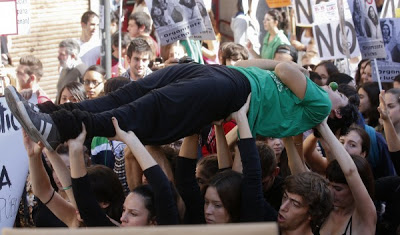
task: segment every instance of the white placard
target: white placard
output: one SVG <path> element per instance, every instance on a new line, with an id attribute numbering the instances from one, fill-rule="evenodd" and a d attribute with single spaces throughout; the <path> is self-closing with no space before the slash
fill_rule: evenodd
<path id="1" fill-rule="evenodd" d="M 18 35 L 26 35 L 30 34 L 30 0 L 17 0 L 17 15 L 18 31 Z"/>
<path id="2" fill-rule="evenodd" d="M 183 40 L 200 33 L 206 29 L 204 25 L 203 20 L 195 0 L 182 1 L 176 0 L 158 1 L 158 4 L 153 4 L 153 0 L 146 0 L 147 7 L 148 7 L 157 33 L 160 39 L 162 45 L 169 44 L 179 40 Z"/>
<path id="3" fill-rule="evenodd" d="M 28 172 L 28 158 L 23 143 L 22 133 L 20 124 L 18 122 L 11 113 L 4 97 L 0 97 L 0 147 L 1 151 L 0 164 L 0 228 L 13 227 L 23 189 L 24 189 Z"/>
<path id="4" fill-rule="evenodd" d="M 18 34 L 17 21 L 17 14 L 16 1 L 14 0 L 1 0 L 0 3 L 0 22 L 2 22 L 0 25 L 0 35 L 14 35 Z"/>

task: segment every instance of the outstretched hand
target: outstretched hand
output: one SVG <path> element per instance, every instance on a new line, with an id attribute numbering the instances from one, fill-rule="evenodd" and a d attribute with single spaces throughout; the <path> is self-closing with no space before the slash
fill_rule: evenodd
<path id="1" fill-rule="evenodd" d="M 82 122 L 82 131 L 79 136 L 78 136 L 74 139 L 69 139 L 67 142 L 70 149 L 83 148 L 84 142 L 85 141 L 87 132 L 86 131 L 85 125 Z"/>
<path id="2" fill-rule="evenodd" d="M 33 141 L 31 139 L 25 131 L 25 130 L 22 129 L 23 137 L 23 141 L 24 145 L 29 157 L 36 157 L 40 156 L 44 147 L 44 146 L 41 142 L 37 143 L 36 143 Z"/>
<path id="3" fill-rule="evenodd" d="M 127 131 L 122 130 L 119 126 L 118 121 L 115 117 L 112 117 L 112 122 L 115 129 L 116 135 L 113 137 L 108 139 L 113 140 L 121 141 L 125 143 L 126 143 L 128 139 L 129 139 L 131 135 L 133 135 L 135 134 L 131 131 L 125 132 Z"/>

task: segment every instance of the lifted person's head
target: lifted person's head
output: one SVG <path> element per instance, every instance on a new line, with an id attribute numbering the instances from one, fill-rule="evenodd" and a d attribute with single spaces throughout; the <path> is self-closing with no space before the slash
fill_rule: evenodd
<path id="1" fill-rule="evenodd" d="M 219 51 L 219 55 L 220 63 L 223 65 L 232 65 L 232 66 L 237 62 L 243 60 L 247 60 L 248 58 L 248 52 L 246 48 L 239 44 L 238 44 L 231 42 L 226 42 L 221 45 Z"/>

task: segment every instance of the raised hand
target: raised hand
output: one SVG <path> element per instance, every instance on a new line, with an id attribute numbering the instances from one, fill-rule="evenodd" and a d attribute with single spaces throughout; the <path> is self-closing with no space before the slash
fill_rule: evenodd
<path id="1" fill-rule="evenodd" d="M 379 97 L 380 103 L 378 108 L 377 108 L 380 114 L 380 118 L 383 120 L 388 120 L 389 118 L 386 104 L 385 100 L 384 96 L 385 98 L 385 92 L 383 89 L 380 93 Z"/>
<path id="2" fill-rule="evenodd" d="M 108 139 L 112 140 L 116 140 L 121 141 L 125 143 L 126 143 L 129 138 L 131 138 L 132 135 L 136 135 L 131 131 L 129 131 L 127 132 L 119 128 L 118 120 L 114 117 L 112 117 L 112 122 L 114 126 L 116 134 L 114 137 Z"/>
<path id="3" fill-rule="evenodd" d="M 30 138 L 25 131 L 25 130 L 22 129 L 23 137 L 23 141 L 24 145 L 29 157 L 36 157 L 40 156 L 44 147 L 43 144 L 40 143 L 42 142 L 36 143 L 30 139 Z"/>
<path id="4" fill-rule="evenodd" d="M 68 142 L 67 142 L 70 149 L 83 148 L 83 147 L 87 132 L 86 131 L 85 125 L 82 122 L 82 131 L 79 136 L 74 139 L 69 139 Z"/>

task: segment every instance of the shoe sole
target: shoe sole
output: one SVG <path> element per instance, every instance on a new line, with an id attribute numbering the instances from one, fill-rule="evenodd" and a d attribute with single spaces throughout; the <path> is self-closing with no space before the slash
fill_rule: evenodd
<path id="1" fill-rule="evenodd" d="M 34 142 L 36 142 L 40 141 L 49 151 L 54 151 L 54 150 L 50 144 L 33 124 L 25 108 L 25 106 L 22 102 L 18 102 L 17 104 L 17 108 L 21 119 L 20 124 L 27 128 L 25 128 L 26 133 L 29 135 L 32 140 L 36 139 L 38 140 Z"/>
<path id="2" fill-rule="evenodd" d="M 14 116 L 18 121 L 24 130 L 28 130 L 29 128 L 30 127 L 26 126 L 24 121 L 22 120 L 21 115 L 18 108 L 18 103 L 22 101 L 20 99 L 16 92 L 15 88 L 12 86 L 7 86 L 5 90 L 5 95 L 7 104 L 10 109 L 10 110 Z M 34 137 L 31 137 L 32 140 L 37 143 L 38 141 L 38 139 Z"/>

